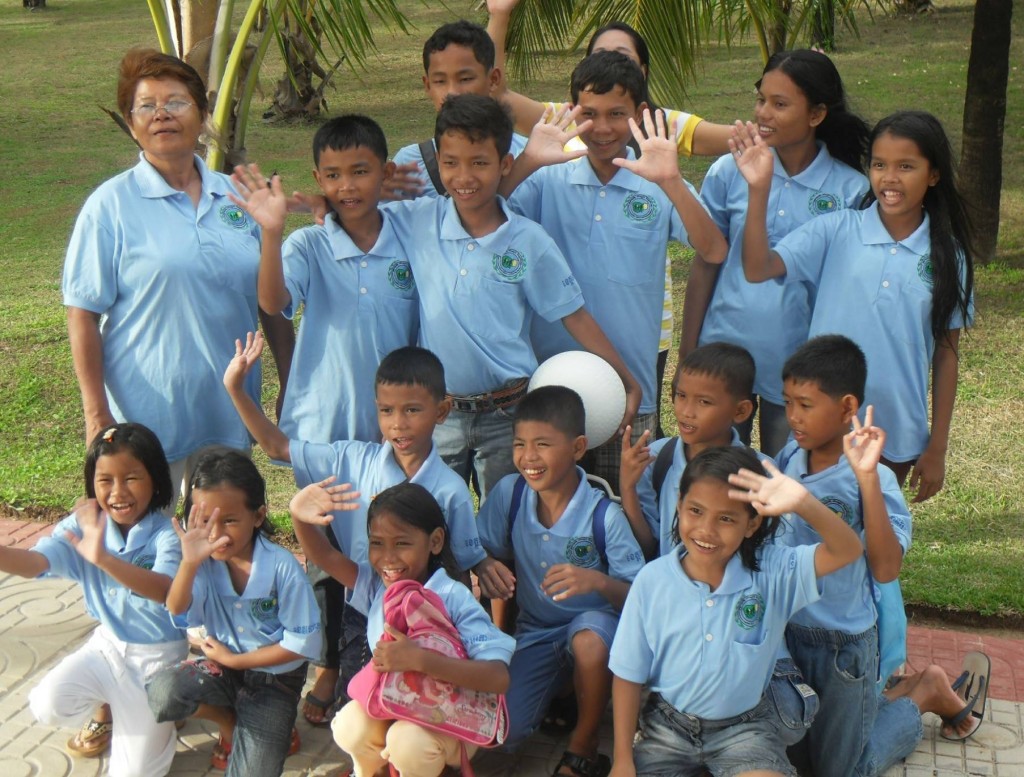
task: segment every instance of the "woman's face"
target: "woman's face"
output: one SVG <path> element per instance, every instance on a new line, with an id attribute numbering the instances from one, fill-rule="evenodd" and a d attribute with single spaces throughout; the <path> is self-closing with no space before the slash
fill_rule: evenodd
<path id="1" fill-rule="evenodd" d="M 618 30 L 608 30 L 594 40 L 591 53 L 603 51 L 614 51 L 625 55 L 638 64 L 647 78 L 647 68 L 641 63 L 632 37 L 624 31 Z"/>
<path id="2" fill-rule="evenodd" d="M 132 133 L 149 159 L 163 159 L 181 156 L 190 156 L 194 153 L 203 124 L 204 117 L 196 106 L 188 88 L 180 81 L 173 79 L 143 79 L 137 85 L 129 121 Z"/>

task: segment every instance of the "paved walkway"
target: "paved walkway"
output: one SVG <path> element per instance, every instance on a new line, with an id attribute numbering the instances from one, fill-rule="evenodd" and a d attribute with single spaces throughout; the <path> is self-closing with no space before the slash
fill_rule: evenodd
<path id="1" fill-rule="evenodd" d="M 72 759 L 63 746 L 73 732 L 38 725 L 27 709 L 26 694 L 55 662 L 78 647 L 95 624 L 84 612 L 78 587 L 63 581 L 28 581 L 0 574 L 0 774 L 4 777 L 51 777 L 99 775 L 105 773 L 106 759 Z M 993 672 L 985 723 L 979 734 L 963 743 L 948 742 L 938 737 L 938 718 L 926 715 L 924 739 L 905 765 L 893 768 L 884 777 L 958 777 L 962 775 L 989 775 L 993 777 L 1024 777 L 1024 640 L 974 636 L 968 633 L 911 627 L 909 638 L 909 666 L 918 670 L 931 663 L 941 664 L 951 676 L 957 675 L 964 652 L 981 649 L 992 658 Z M 538 734 L 517 757 L 488 752 L 477 757 L 475 767 L 478 777 L 541 777 L 552 774 L 565 742 Z M 287 759 L 285 777 L 336 777 L 347 771 L 347 760 L 333 744 L 326 729 L 312 729 L 300 716 L 298 726 L 304 743 L 300 753 Z M 171 774 L 182 777 L 223 774 L 208 768 L 215 735 L 207 725 L 191 720 L 179 734 L 178 752 Z M 35 523 L 0 521 L 0 544 L 30 547 L 50 526 Z M 611 753 L 611 717 L 608 713 L 602 734 L 602 751 Z"/>

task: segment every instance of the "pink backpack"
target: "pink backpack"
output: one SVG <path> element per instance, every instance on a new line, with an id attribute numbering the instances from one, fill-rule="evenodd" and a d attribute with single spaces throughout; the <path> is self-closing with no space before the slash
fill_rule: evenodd
<path id="1" fill-rule="evenodd" d="M 479 747 L 494 747 L 504 742 L 509 727 L 505 695 L 467 689 L 414 671 L 378 673 L 370 662 L 352 678 L 348 686 L 348 695 L 360 704 L 371 718 L 389 720 L 407 720 Z M 450 657 L 468 659 L 468 653 L 439 596 L 415 581 L 403 580 L 393 584 L 385 592 L 383 604 L 384 621 L 425 648 Z M 462 750 L 462 770 L 465 777 L 473 777 L 464 744 Z M 383 641 L 392 639 L 385 631 Z"/>

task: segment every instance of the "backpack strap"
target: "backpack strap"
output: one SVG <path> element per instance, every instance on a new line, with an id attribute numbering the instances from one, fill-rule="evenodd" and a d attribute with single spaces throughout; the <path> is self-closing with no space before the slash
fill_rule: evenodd
<path id="1" fill-rule="evenodd" d="M 679 441 L 679 437 L 673 437 L 659 450 L 653 466 L 652 483 L 656 498 L 656 502 L 660 505 L 661 491 L 665 478 L 674 458 L 674 453 Z"/>
<path id="2" fill-rule="evenodd" d="M 607 567 L 605 517 L 612 500 L 603 495 L 592 513 L 592 530 L 595 546 L 603 562 Z M 520 510 L 526 484 L 525 478 L 520 475 L 516 480 L 513 489 L 507 518 L 509 545 L 512 545 L 512 532 L 514 524 Z"/>
<path id="3" fill-rule="evenodd" d="M 514 483 L 507 519 L 509 546 L 512 547 L 512 535 L 513 527 L 519 512 L 526 484 L 525 478 L 520 474 Z"/>
<path id="4" fill-rule="evenodd" d="M 447 197 L 450 196 L 441 180 L 439 172 L 439 167 L 433 140 L 429 139 L 417 144 L 427 173 L 439 196 Z"/>

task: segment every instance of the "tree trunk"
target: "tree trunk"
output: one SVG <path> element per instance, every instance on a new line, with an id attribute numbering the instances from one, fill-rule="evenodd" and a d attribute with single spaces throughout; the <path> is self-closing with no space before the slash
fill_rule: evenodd
<path id="1" fill-rule="evenodd" d="M 1002 149 L 1007 96 L 1011 31 L 1012 0 L 977 0 L 975 7 L 964 112 L 960 174 L 960 188 L 972 215 L 977 255 L 974 261 L 985 264 L 995 256 L 998 232 L 1002 173 Z"/>
<path id="2" fill-rule="evenodd" d="M 771 28 L 769 32 L 769 56 L 786 49 L 790 9 L 792 8 L 792 0 L 775 0 L 773 4 L 774 8 L 774 17 L 771 22 Z"/>
<path id="3" fill-rule="evenodd" d="M 296 23 L 290 11 L 285 16 L 283 33 L 285 53 L 285 72 L 277 84 L 273 104 L 264 114 L 264 120 L 303 118 L 315 118 L 319 113 L 323 104 L 323 91 L 331 74 L 325 70 L 317 60 L 315 47 L 300 25 Z M 321 27 L 314 17 L 309 23 L 312 30 L 319 36 Z M 320 85 L 314 85 L 314 77 L 320 78 Z"/>
<path id="4" fill-rule="evenodd" d="M 180 5 L 181 23 L 180 56 L 195 68 L 207 85 L 208 91 L 216 87 L 207 83 L 209 71 L 209 40 L 214 32 L 219 6 L 218 0 L 181 0 Z M 203 41 L 206 48 L 200 53 L 193 53 L 193 49 Z"/>
<path id="5" fill-rule="evenodd" d="M 813 45 L 826 52 L 835 52 L 836 45 L 835 0 L 818 0 L 812 12 L 813 17 L 812 32 L 811 36 Z"/>

